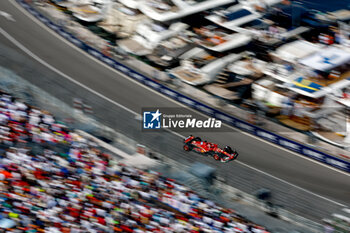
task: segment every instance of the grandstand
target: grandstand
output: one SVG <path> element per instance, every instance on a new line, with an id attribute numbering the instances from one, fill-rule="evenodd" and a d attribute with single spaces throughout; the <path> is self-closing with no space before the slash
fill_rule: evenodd
<path id="1" fill-rule="evenodd" d="M 68 232 L 73 233 L 96 232 L 253 232 L 257 233 L 268 232 L 264 227 L 255 224 L 241 217 L 233 210 L 220 207 L 213 202 L 202 198 L 191 190 L 171 179 L 167 178 L 156 172 L 137 169 L 119 163 L 117 159 L 104 151 L 95 143 L 77 134 L 64 125 L 56 121 L 54 116 L 48 112 L 27 104 L 7 93 L 0 91 L 0 202 L 1 206 L 0 217 L 0 227 L 3 232 Z"/>

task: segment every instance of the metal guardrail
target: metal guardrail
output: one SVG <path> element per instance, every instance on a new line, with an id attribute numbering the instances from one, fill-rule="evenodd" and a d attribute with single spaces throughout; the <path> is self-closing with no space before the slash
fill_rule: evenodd
<path id="1" fill-rule="evenodd" d="M 221 120 L 227 124 L 252 134 L 273 143 L 300 154 L 339 169 L 350 173 L 350 163 L 333 156 L 325 153 L 278 135 L 256 126 L 217 110 L 209 106 L 199 102 L 169 88 L 162 84 L 156 82 L 150 78 L 114 60 L 88 45 L 71 34 L 67 32 L 37 11 L 23 0 L 17 0 L 17 2 L 35 17 L 54 31 L 78 47 L 82 49 L 94 57 L 105 63 L 116 70 L 153 89 L 171 98 L 203 113 L 207 115 Z"/>

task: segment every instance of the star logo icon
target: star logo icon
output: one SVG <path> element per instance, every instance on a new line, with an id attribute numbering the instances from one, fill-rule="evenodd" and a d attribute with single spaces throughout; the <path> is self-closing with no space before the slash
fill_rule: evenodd
<path id="1" fill-rule="evenodd" d="M 160 114 L 159 110 L 158 108 L 156 112 L 151 114 L 152 116 L 151 122 L 153 122 L 155 120 L 159 121 L 159 117 L 161 116 L 161 112 Z"/>
<path id="2" fill-rule="evenodd" d="M 162 112 L 161 114 L 158 108 L 156 111 L 147 111 L 143 112 L 143 128 L 146 129 L 160 129 L 161 127 L 161 118 Z"/>

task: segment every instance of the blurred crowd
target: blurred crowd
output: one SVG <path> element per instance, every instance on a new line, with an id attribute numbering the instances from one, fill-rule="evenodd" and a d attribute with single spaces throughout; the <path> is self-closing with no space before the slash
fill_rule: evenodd
<path id="1" fill-rule="evenodd" d="M 119 163 L 114 157 L 104 152 L 97 144 L 82 137 L 70 130 L 64 125 L 57 122 L 50 113 L 28 105 L 8 94 L 1 92 L 0 97 L 0 214 L 0 232 L 47 232 L 51 233 L 122 232 L 247 232 L 261 233 L 267 232 L 264 228 L 249 221 L 240 216 L 232 210 L 219 207 L 213 202 L 202 198 L 187 188 L 155 172 L 136 169 Z"/>

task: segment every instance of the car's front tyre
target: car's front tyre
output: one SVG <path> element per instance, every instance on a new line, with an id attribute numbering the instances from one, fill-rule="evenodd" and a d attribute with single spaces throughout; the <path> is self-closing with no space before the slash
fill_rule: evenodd
<path id="1" fill-rule="evenodd" d="M 188 152 L 192 150 L 191 149 L 189 145 L 185 144 L 183 147 L 184 150 Z"/>

